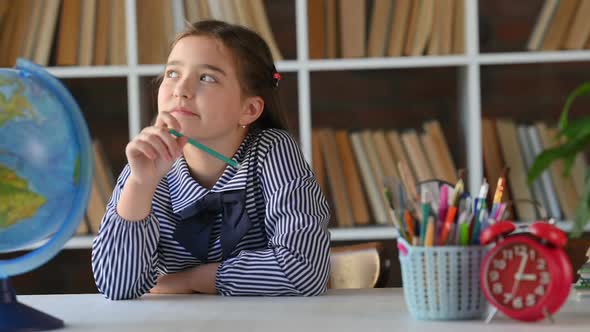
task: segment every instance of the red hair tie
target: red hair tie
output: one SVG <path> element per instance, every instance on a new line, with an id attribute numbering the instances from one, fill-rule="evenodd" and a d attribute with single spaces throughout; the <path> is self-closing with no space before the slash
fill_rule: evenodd
<path id="1" fill-rule="evenodd" d="M 273 75 L 274 85 L 275 88 L 278 87 L 279 82 L 281 79 L 281 75 L 277 72 L 276 71 Z"/>

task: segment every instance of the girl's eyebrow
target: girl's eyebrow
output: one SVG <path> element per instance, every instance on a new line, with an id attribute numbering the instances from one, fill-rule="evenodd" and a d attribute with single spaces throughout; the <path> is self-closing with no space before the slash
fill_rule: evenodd
<path id="1" fill-rule="evenodd" d="M 225 76 L 227 76 L 226 72 L 222 69 L 219 67 L 213 65 L 207 64 L 198 64 L 197 67 L 207 68 L 207 69 L 215 71 Z M 167 63 L 166 66 L 171 66 L 175 65 L 179 66 L 183 66 L 185 64 L 181 61 L 177 60 L 172 60 Z"/>

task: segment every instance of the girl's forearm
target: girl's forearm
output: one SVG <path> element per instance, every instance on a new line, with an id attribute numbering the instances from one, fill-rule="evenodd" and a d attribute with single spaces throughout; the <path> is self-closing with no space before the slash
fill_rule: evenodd
<path id="1" fill-rule="evenodd" d="M 152 199 L 156 189 L 157 185 L 143 184 L 138 183 L 129 177 L 125 184 L 121 193 L 121 196 L 117 204 L 117 213 L 123 218 L 130 221 L 139 221 L 145 219 L 149 214 L 151 210 Z"/>

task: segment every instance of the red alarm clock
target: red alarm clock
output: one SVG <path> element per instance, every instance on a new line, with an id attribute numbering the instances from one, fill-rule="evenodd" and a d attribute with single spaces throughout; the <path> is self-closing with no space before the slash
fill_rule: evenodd
<path id="1" fill-rule="evenodd" d="M 480 237 L 481 244 L 486 245 L 495 241 L 495 245 L 486 255 L 482 263 L 480 277 L 480 283 L 484 294 L 487 299 L 494 307 L 513 319 L 524 321 L 536 321 L 545 317 L 550 318 L 565 302 L 572 286 L 573 278 L 572 266 L 563 248 L 567 240 L 565 233 L 554 226 L 544 222 L 537 222 L 528 226 L 528 230 L 514 233 L 516 228 L 512 222 L 506 221 L 500 221 L 483 231 Z"/>

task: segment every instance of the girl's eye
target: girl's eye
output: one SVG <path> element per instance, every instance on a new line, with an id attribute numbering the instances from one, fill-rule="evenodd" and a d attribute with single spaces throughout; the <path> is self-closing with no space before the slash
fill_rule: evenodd
<path id="1" fill-rule="evenodd" d="M 200 76 L 200 80 L 205 82 L 214 83 L 216 82 L 216 79 L 213 77 L 207 74 L 203 74 Z"/>
<path id="2" fill-rule="evenodd" d="M 178 72 L 177 72 L 173 70 L 168 70 L 166 73 L 166 77 L 169 78 L 177 78 L 179 76 Z"/>

